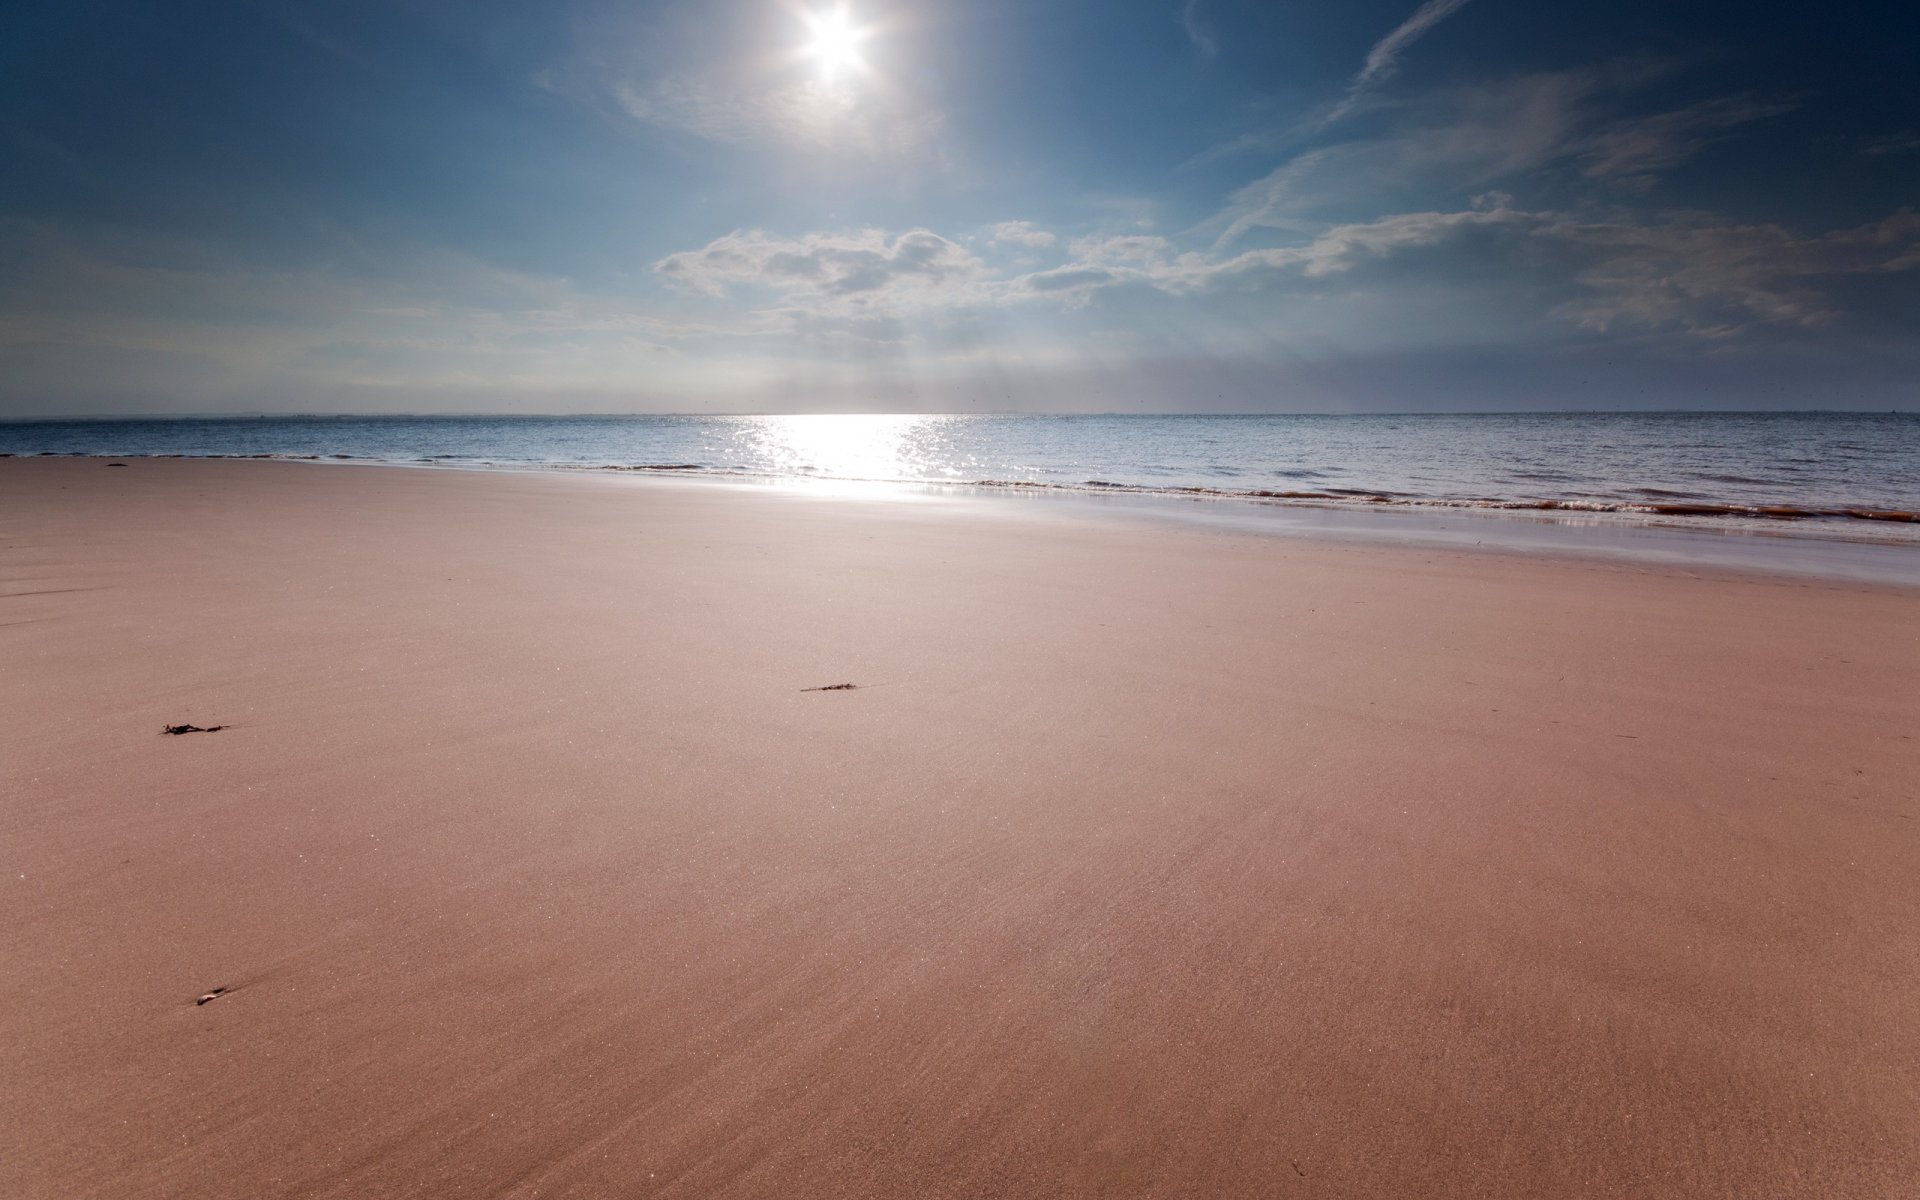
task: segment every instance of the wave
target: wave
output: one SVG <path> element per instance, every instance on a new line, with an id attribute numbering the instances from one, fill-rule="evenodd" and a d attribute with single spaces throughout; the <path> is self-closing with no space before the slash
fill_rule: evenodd
<path id="1" fill-rule="evenodd" d="M 1187 485 L 1132 484 L 1098 479 L 1068 482 L 1015 479 L 910 479 L 785 475 L 689 462 L 619 463 L 494 462 L 447 455 L 402 458 L 336 453 L 324 455 L 287 453 L 128 453 L 43 451 L 31 454 L 0 453 L 0 458 L 26 457 L 268 460 L 318 462 L 347 461 L 415 466 L 507 467 L 516 469 L 699 475 L 763 480 L 804 479 L 942 488 L 971 488 L 1019 491 L 1154 496 L 1361 507 L 1531 512 L 1606 513 L 1661 517 L 1765 519 L 1771 521 L 1854 521 L 1920 523 L 1920 511 L 1862 505 L 1823 506 L 1722 501 L 1654 487 L 1627 489 L 1644 499 L 1427 496 L 1365 488 L 1272 489 Z M 1313 475 L 1317 472 L 1282 471 L 1280 475 Z"/>

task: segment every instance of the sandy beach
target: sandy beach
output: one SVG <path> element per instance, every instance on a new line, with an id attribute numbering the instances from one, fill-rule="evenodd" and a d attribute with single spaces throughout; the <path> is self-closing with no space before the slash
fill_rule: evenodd
<path id="1" fill-rule="evenodd" d="M 1305 540 L 1084 518 L 1059 505 L 862 498 L 628 478 L 191 461 L 0 460 L 0 1193 L 10 1197 L 1907 1197 L 1920 1186 L 1920 590 L 1549 558 Z"/>

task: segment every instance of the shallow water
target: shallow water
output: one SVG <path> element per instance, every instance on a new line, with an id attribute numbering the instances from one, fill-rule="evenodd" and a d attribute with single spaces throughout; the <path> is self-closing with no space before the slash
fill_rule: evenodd
<path id="1" fill-rule="evenodd" d="M 919 416 L 326 417 L 0 423 L 0 453 L 291 457 L 460 466 L 599 468 L 751 477 L 887 481 L 1011 488 L 1159 492 L 1314 504 L 1610 512 L 1655 518 L 1760 520 L 1853 537 L 1870 523 L 1903 541 L 1920 509 L 1920 414 L 1681 413 L 1374 416 Z"/>

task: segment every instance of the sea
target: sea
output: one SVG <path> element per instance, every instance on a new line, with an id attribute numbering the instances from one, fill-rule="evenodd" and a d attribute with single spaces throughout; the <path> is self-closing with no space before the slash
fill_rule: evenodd
<path id="1" fill-rule="evenodd" d="M 1920 413 L 1710 413 L 1427 414 L 1423 415 L 1195 415 L 273 416 L 190 419 L 17 421 L 0 423 L 0 455 L 243 457 L 447 468 L 618 472 L 817 485 L 875 484 L 939 490 L 1216 501 L 1215 511 L 1275 510 L 1507 515 L 1595 525 L 1656 527 L 1886 544 L 1920 551 Z"/>

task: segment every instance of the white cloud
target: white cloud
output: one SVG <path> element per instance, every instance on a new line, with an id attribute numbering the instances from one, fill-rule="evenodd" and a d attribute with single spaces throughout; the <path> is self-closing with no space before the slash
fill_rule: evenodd
<path id="1" fill-rule="evenodd" d="M 731 288 L 746 286 L 774 290 L 792 307 L 823 311 L 889 310 L 950 303 L 956 287 L 983 276 L 982 262 L 956 243 L 921 228 L 893 235 L 871 228 L 851 234 L 811 234 L 795 239 L 777 239 L 757 230 L 732 233 L 699 249 L 669 255 L 654 266 L 664 278 L 714 297 L 724 296 Z"/>
<path id="2" fill-rule="evenodd" d="M 1100 266 L 1082 263 L 1027 274 L 1012 280 L 1002 295 L 1014 300 L 1026 296 L 1056 296 L 1072 302 L 1084 302 L 1090 291 L 1110 285 L 1146 277 L 1137 272 L 1119 272 Z"/>
<path id="3" fill-rule="evenodd" d="M 976 293 L 1007 301 L 1048 298 L 1083 306 L 1101 289 L 1136 284 L 1173 297 L 1231 291 L 1252 294 L 1323 289 L 1325 280 L 1373 263 L 1383 263 L 1406 251 L 1456 241 L 1473 231 L 1538 225 L 1546 218 L 1509 209 L 1504 196 L 1472 209 L 1453 213 L 1431 212 L 1401 214 L 1375 221 L 1334 226 L 1298 246 L 1250 250 L 1227 256 L 1195 252 L 1176 253 L 1170 241 L 1155 237 L 1082 238 L 1071 245 L 1076 261 L 992 285 Z"/>
<path id="4" fill-rule="evenodd" d="M 1054 245 L 1057 237 L 1052 233 L 1039 228 L 1026 221 L 1016 220 L 998 223 L 992 227 L 992 237 L 995 242 L 1017 245 L 1029 248 L 1042 248 Z"/>
<path id="5" fill-rule="evenodd" d="M 1424 212 L 1400 214 L 1372 221 L 1333 226 L 1301 246 L 1251 250 L 1226 258 L 1182 254 L 1159 277 L 1175 290 L 1202 290 L 1255 275 L 1288 272 L 1312 280 L 1347 272 L 1369 261 L 1380 260 L 1412 248 L 1437 246 L 1472 231 L 1527 226 L 1540 218 L 1507 207 L 1503 196 L 1490 204 L 1459 212 Z"/>
<path id="6" fill-rule="evenodd" d="M 1016 275 L 994 271 L 955 243 L 926 230 L 773 238 L 761 232 L 740 233 L 662 260 L 657 268 L 666 278 L 720 298 L 743 286 L 776 293 L 778 306 L 757 311 L 749 322 L 758 332 L 832 333 L 872 340 L 902 341 L 947 318 L 1009 305 L 1043 302 L 1085 309 L 1101 294 L 1129 287 L 1170 298 L 1213 296 L 1260 305 L 1335 293 L 1370 305 L 1468 287 L 1502 290 L 1555 321 L 1595 333 L 1644 329 L 1723 339 L 1754 328 L 1820 328 L 1871 308 L 1857 282 L 1920 269 L 1920 214 L 1901 212 L 1874 224 L 1807 238 L 1775 226 L 1736 225 L 1689 213 L 1646 222 L 1516 208 L 1505 195 L 1489 194 L 1464 210 L 1414 212 L 1331 226 L 1295 245 L 1230 253 L 1180 252 L 1166 238 L 1133 236 L 1080 239 L 1071 244 L 1072 262 Z"/>
<path id="7" fill-rule="evenodd" d="M 1076 239 L 1068 249 L 1080 260 L 1093 263 L 1147 262 L 1164 258 L 1172 252 L 1172 243 L 1163 237 L 1146 235 L 1124 235 L 1120 236 Z"/>

